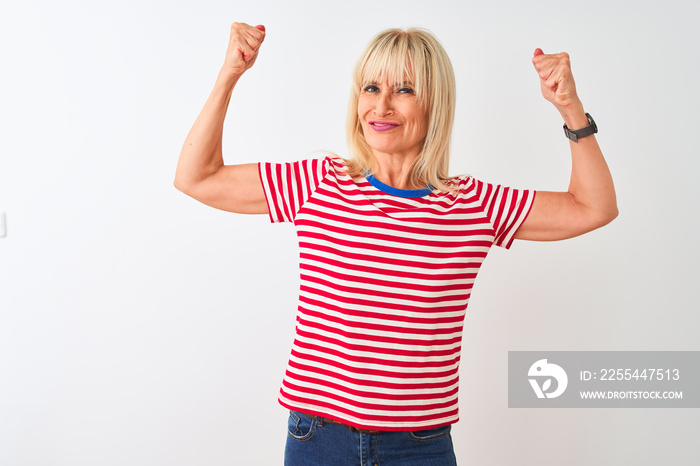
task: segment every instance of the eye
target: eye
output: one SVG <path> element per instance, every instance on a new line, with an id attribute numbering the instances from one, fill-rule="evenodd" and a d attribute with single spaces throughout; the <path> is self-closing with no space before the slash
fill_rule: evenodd
<path id="1" fill-rule="evenodd" d="M 367 85 L 363 90 L 364 92 L 371 93 L 378 92 L 379 90 L 377 86 L 373 85 Z"/>
<path id="2" fill-rule="evenodd" d="M 412 88 L 406 87 L 401 87 L 403 88 L 399 88 L 397 92 L 399 93 L 410 94 L 415 94 L 415 92 Z"/>

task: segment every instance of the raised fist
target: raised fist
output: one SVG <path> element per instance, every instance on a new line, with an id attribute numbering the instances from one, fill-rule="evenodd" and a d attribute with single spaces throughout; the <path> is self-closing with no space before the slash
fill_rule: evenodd
<path id="1" fill-rule="evenodd" d="M 258 54 L 259 48 L 265 37 L 265 26 L 259 25 L 254 27 L 244 23 L 238 23 L 234 22 L 231 27 L 230 38 L 223 69 L 234 74 L 240 75 L 253 66 Z"/>
<path id="2" fill-rule="evenodd" d="M 564 52 L 556 54 L 544 54 L 542 50 L 538 48 L 535 51 L 532 61 L 535 68 L 540 78 L 541 90 L 544 98 L 554 104 L 560 112 L 563 112 L 581 105 L 576 90 L 575 84 L 571 70 L 569 55 Z"/>

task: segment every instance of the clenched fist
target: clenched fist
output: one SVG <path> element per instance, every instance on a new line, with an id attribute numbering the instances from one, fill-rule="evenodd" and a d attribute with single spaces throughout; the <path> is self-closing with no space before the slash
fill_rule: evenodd
<path id="1" fill-rule="evenodd" d="M 532 61 L 535 68 L 539 75 L 542 93 L 546 100 L 550 101 L 563 114 L 582 105 L 577 95 L 575 84 L 571 70 L 569 55 L 564 52 L 556 54 L 544 54 L 542 50 L 538 48 L 535 51 Z"/>
<path id="2" fill-rule="evenodd" d="M 259 48 L 265 37 L 265 26 L 259 25 L 254 27 L 244 23 L 233 23 L 231 27 L 230 37 L 224 65 L 224 71 L 237 75 L 241 75 L 247 70 L 253 66 L 258 54 Z"/>

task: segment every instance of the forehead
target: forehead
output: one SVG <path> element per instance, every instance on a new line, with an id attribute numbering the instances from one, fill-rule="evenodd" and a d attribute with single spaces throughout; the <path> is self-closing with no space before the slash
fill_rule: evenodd
<path id="1" fill-rule="evenodd" d="M 362 81 L 362 85 L 374 84 L 378 85 L 397 86 L 409 85 L 413 85 L 411 78 L 405 75 L 400 79 L 387 76 L 381 73 L 377 78 L 368 77 Z"/>
<path id="2" fill-rule="evenodd" d="M 388 49 L 382 50 L 375 50 L 367 59 L 361 71 L 361 81 L 367 81 L 401 83 L 414 80 L 414 72 L 413 61 L 409 55 L 405 53 L 400 53 L 394 50 Z"/>

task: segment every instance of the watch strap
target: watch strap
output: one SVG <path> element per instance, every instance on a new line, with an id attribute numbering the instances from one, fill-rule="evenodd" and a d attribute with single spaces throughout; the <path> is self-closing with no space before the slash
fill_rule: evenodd
<path id="1" fill-rule="evenodd" d="M 586 113 L 586 116 L 589 122 L 589 125 L 581 129 L 575 130 L 570 130 L 565 123 L 563 127 L 566 136 L 571 140 L 576 143 L 578 142 L 578 139 L 589 136 L 598 132 L 597 126 L 595 122 L 589 113 Z"/>

